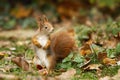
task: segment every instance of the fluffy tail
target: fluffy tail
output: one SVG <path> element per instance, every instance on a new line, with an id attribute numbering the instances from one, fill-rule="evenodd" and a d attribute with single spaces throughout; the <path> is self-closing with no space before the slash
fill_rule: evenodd
<path id="1" fill-rule="evenodd" d="M 66 31 L 59 31 L 55 33 L 54 34 L 51 38 L 51 48 L 53 52 L 57 57 L 57 59 L 61 59 L 66 57 L 66 55 L 67 57 L 69 53 L 74 49 L 75 45 L 74 34 L 74 30 L 73 29 L 69 29 Z"/>

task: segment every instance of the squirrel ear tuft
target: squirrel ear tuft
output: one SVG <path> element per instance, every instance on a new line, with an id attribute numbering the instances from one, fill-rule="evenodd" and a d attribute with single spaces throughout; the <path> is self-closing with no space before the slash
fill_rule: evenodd
<path id="1" fill-rule="evenodd" d="M 42 16 L 37 16 L 36 19 L 38 26 L 40 29 L 42 28 L 45 22 L 48 22 L 48 20 L 46 16 L 44 15 L 40 15 Z"/>
<path id="2" fill-rule="evenodd" d="M 42 21 L 42 17 L 41 16 L 37 16 L 36 18 L 37 22 L 41 22 Z"/>
<path id="3" fill-rule="evenodd" d="M 44 23 L 43 22 L 42 16 L 38 16 L 36 17 L 36 21 L 37 23 L 39 28 L 41 28 Z"/>
<path id="4" fill-rule="evenodd" d="M 42 15 L 43 22 L 48 22 L 48 20 L 46 16 L 44 15 Z"/>

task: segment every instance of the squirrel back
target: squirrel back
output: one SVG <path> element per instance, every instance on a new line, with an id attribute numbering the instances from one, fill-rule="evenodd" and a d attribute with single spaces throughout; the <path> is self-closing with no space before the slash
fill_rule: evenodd
<path id="1" fill-rule="evenodd" d="M 50 39 L 51 39 L 51 49 L 52 51 L 55 55 L 57 59 L 62 59 L 68 56 L 70 52 L 74 49 L 75 45 L 74 34 L 74 30 L 72 29 L 67 29 L 65 30 L 61 30 L 55 33 L 53 33 Z"/>

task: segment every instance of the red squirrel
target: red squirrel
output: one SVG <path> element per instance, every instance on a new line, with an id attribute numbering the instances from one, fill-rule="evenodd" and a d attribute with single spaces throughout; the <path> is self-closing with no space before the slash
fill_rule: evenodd
<path id="1" fill-rule="evenodd" d="M 35 55 L 36 53 L 34 60 L 33 60 L 36 65 L 37 65 L 39 69 L 42 68 L 46 68 L 48 71 L 54 68 L 56 64 L 57 60 L 61 60 L 68 56 L 73 49 L 74 49 L 76 45 L 75 46 L 74 31 L 73 29 L 68 29 L 62 28 L 64 29 L 59 29 L 55 32 L 53 32 L 54 27 L 52 25 L 49 21 L 48 23 L 48 20 L 45 15 L 41 16 L 37 18 L 38 29 L 36 33 L 32 38 L 32 42 L 34 47 Z"/>

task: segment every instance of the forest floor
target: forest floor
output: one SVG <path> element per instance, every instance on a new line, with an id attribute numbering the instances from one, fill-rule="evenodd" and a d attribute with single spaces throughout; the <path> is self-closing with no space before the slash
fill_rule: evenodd
<path id="1" fill-rule="evenodd" d="M 47 75 L 46 80 L 118 80 L 120 77 L 120 23 L 118 22 L 114 22 L 112 23 L 108 23 L 100 25 L 96 25 L 93 27 L 91 27 L 79 24 L 72 25 L 75 31 L 76 35 L 76 43 L 78 46 L 80 50 L 79 52 L 71 52 L 62 62 L 58 63 L 57 64 L 53 72 L 53 73 Z M 31 29 L 17 29 L 13 30 L 4 30 L 0 32 L 0 80 L 4 79 L 7 80 L 44 80 L 46 76 L 40 75 L 39 69 L 38 71 L 33 63 L 33 58 L 35 53 L 33 51 L 31 41 L 31 37 L 34 33 L 35 31 Z M 78 54 L 73 54 L 76 53 Z"/>

